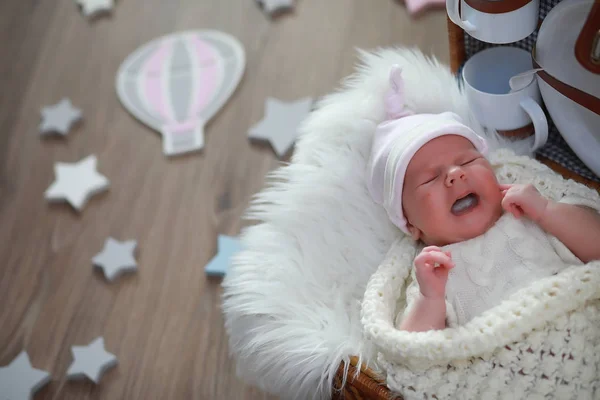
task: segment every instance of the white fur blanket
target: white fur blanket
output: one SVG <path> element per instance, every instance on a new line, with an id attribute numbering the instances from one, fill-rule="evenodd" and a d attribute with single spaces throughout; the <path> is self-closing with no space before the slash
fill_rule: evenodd
<path id="1" fill-rule="evenodd" d="M 540 280 L 520 290 L 505 301 L 462 326 L 427 332 L 408 332 L 395 329 L 395 317 L 402 314 L 411 299 L 405 288 L 415 279 L 412 262 L 418 248 L 410 238 L 402 238 L 394 242 L 384 261 L 368 282 L 363 302 L 362 317 L 366 337 L 379 349 L 379 364 L 385 369 L 388 387 L 406 399 L 470 399 L 493 398 L 522 399 L 540 398 L 549 399 L 600 399 L 600 261 L 574 265 L 555 275 Z M 571 181 L 566 181 L 548 168 L 527 157 L 516 157 L 504 148 L 490 157 L 500 183 L 533 183 L 542 194 L 554 200 L 583 205 L 600 211 L 600 197 L 596 191 Z"/>
<path id="2" fill-rule="evenodd" d="M 351 355 L 359 356 L 365 364 L 378 369 L 375 349 L 364 339 L 360 319 L 360 305 L 368 279 L 382 261 L 391 244 L 401 233 L 390 223 L 384 210 L 372 201 L 366 189 L 364 174 L 375 123 L 384 118 L 383 95 L 387 88 L 390 66 L 398 63 L 403 70 L 407 105 L 418 112 L 455 111 L 478 133 L 486 135 L 469 114 L 466 100 L 449 68 L 415 49 L 384 49 L 371 53 L 361 52 L 362 63 L 339 91 L 324 98 L 305 122 L 291 163 L 276 170 L 269 177 L 269 186 L 255 196 L 246 214 L 247 219 L 259 222 L 241 232 L 242 251 L 235 257 L 224 281 L 223 309 L 230 351 L 237 364 L 238 375 L 247 382 L 285 399 L 326 399 L 330 397 L 333 378 L 342 360 L 348 361 Z M 521 155 L 531 143 L 506 143 L 493 134 L 488 136 L 492 148 L 510 145 Z"/>

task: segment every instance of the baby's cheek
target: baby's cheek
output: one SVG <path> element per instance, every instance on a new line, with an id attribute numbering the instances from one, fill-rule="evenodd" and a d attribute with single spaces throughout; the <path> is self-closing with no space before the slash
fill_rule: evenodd
<path id="1" fill-rule="evenodd" d="M 421 196 L 421 197 L 419 200 L 420 203 L 430 205 L 432 198 L 433 197 L 431 193 L 428 192 Z"/>
<path id="2" fill-rule="evenodd" d="M 440 195 L 432 191 L 427 191 L 429 192 L 424 193 L 419 200 L 420 203 L 425 207 L 428 212 L 435 211 L 435 207 L 436 209 L 442 202 L 443 201 Z"/>
<path id="3" fill-rule="evenodd" d="M 437 196 L 432 193 L 428 192 L 417 198 L 418 203 L 420 210 L 420 214 L 427 219 L 431 217 L 432 215 L 436 213 L 438 206 Z"/>
<path id="4" fill-rule="evenodd" d="M 412 196 L 408 196 L 404 197 L 403 202 L 403 212 L 408 220 L 412 223 L 418 223 L 421 219 L 424 214 L 425 214 L 424 209 L 423 197 L 413 191 Z"/>

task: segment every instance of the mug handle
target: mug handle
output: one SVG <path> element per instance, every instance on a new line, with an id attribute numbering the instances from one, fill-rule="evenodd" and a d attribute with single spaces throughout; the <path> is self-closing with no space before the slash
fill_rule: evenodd
<path id="1" fill-rule="evenodd" d="M 520 101 L 520 105 L 529 116 L 533 123 L 535 132 L 534 133 L 534 137 L 535 137 L 532 151 L 536 151 L 544 145 L 546 144 L 548 137 L 548 123 L 545 115 L 539 104 L 531 98 L 526 98 Z"/>
<path id="2" fill-rule="evenodd" d="M 452 22 L 460 27 L 467 32 L 471 32 L 476 29 L 474 25 L 468 21 L 464 21 L 460 18 L 459 11 L 459 2 L 462 0 L 446 0 L 446 7 L 447 13 L 449 17 Z"/>
<path id="3" fill-rule="evenodd" d="M 578 37 L 575 44 L 575 55 L 578 62 L 586 69 L 595 74 L 600 74 L 600 29 L 597 28 L 600 26 L 600 1 L 595 1 L 590 11 Z"/>

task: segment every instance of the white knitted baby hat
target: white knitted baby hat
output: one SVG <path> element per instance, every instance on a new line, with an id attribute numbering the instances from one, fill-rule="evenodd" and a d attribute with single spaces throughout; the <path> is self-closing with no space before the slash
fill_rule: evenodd
<path id="1" fill-rule="evenodd" d="M 415 114 L 404 106 L 403 82 L 400 68 L 395 65 L 391 68 L 390 79 L 390 87 L 385 99 L 385 106 L 388 119 L 379 124 L 375 130 L 370 159 L 368 163 L 366 176 L 368 189 L 374 201 L 384 207 L 390 219 L 399 229 L 408 234 L 407 226 L 402 207 L 402 191 L 405 173 L 411 159 L 420 148 L 432 139 L 445 135 L 460 135 L 471 141 L 477 150 L 485 155 L 488 149 L 486 141 L 467 126 L 463 124 L 459 116 L 451 112 L 445 112 L 438 114 Z"/>

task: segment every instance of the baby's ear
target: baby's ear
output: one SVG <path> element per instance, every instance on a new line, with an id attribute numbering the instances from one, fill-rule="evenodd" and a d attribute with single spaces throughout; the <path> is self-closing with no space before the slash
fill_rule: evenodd
<path id="1" fill-rule="evenodd" d="M 407 223 L 407 229 L 413 239 L 413 240 L 417 241 L 421 238 L 422 234 L 422 233 L 419 229 L 408 222 Z"/>

